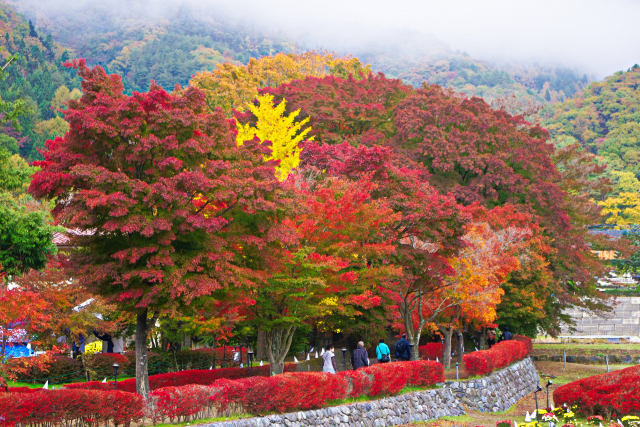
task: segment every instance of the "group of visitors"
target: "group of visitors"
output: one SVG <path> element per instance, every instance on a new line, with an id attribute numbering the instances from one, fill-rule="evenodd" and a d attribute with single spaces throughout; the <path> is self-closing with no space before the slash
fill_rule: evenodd
<path id="1" fill-rule="evenodd" d="M 487 344 L 489 348 L 496 344 L 497 341 L 500 341 L 511 340 L 513 336 L 508 327 L 505 327 L 503 331 L 499 340 L 498 340 L 496 331 L 497 330 L 493 329 L 488 330 L 487 335 Z"/>
<path id="2" fill-rule="evenodd" d="M 353 350 L 351 357 L 352 368 L 356 370 L 370 365 L 369 357 L 363 341 L 358 341 L 356 349 Z M 411 360 L 411 346 L 404 333 L 401 339 L 395 344 L 395 356 L 398 361 L 407 361 Z M 335 348 L 332 344 L 322 355 L 323 363 L 323 372 L 332 373 L 337 373 L 337 364 L 335 358 Z M 391 352 L 389 346 L 381 338 L 376 348 L 376 356 L 378 363 L 387 363 L 391 361 Z"/>

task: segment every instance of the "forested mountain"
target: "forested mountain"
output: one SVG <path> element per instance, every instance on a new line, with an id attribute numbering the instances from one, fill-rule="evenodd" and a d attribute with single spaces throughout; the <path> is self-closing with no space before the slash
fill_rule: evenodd
<path id="1" fill-rule="evenodd" d="M 68 14 L 63 11 L 54 13 L 33 9 L 26 9 L 22 12 L 28 15 L 41 27 L 50 32 L 59 43 L 70 48 L 76 57 L 85 58 L 89 64 L 100 65 L 109 72 L 121 75 L 127 92 L 146 91 L 152 79 L 166 89 L 172 90 L 176 84 L 186 86 L 192 75 L 199 71 L 213 69 L 220 62 L 245 63 L 252 57 L 260 57 L 278 52 L 295 50 L 293 43 L 267 37 L 213 18 L 199 17 L 186 8 L 178 8 L 170 17 L 142 18 L 138 13 L 152 13 L 152 11 L 129 11 L 125 14 L 98 5 L 81 14 Z M 21 8 L 21 1 L 11 1 L 17 8 Z"/>
<path id="2" fill-rule="evenodd" d="M 364 62 L 373 64 L 374 69 L 382 71 L 388 76 L 399 78 L 414 86 L 419 86 L 424 82 L 450 88 L 468 96 L 478 96 L 497 106 L 504 106 L 515 112 L 526 111 L 537 105 L 562 101 L 580 91 L 590 81 L 587 76 L 570 69 L 545 67 L 535 65 L 525 66 L 499 66 L 475 59 L 465 54 L 447 52 L 432 56 L 414 57 L 396 57 L 386 54 L 358 55 Z"/>
<path id="3" fill-rule="evenodd" d="M 269 34 L 261 33 L 241 25 L 228 23 L 223 17 L 198 16 L 186 7 L 170 10 L 155 11 L 161 16 L 153 16 L 154 11 L 142 11 L 134 8 L 139 5 L 134 1 L 127 13 L 110 10 L 107 5 L 96 5 L 80 14 L 72 14 L 62 10 L 30 8 L 28 1 L 8 0 L 40 26 L 52 33 L 57 42 L 72 49 L 76 56 L 87 58 L 88 63 L 101 65 L 108 71 L 122 75 L 127 92 L 146 90 L 151 79 L 167 89 L 173 89 L 175 84 L 186 85 L 192 75 L 199 71 L 212 70 L 220 62 L 246 63 L 252 56 L 257 58 L 279 52 L 299 52 L 310 49 L 323 50 L 331 47 L 288 40 Z M 344 52 L 360 58 L 362 62 L 372 64 L 374 71 L 381 71 L 391 77 L 399 78 L 416 87 L 424 82 L 442 85 L 470 96 L 479 96 L 491 103 L 499 99 L 512 98 L 507 107 L 513 111 L 527 110 L 531 105 L 562 101 L 584 87 L 588 82 L 587 76 L 569 69 L 534 66 L 504 66 L 478 60 L 464 54 L 454 52 L 432 40 L 432 47 L 412 47 L 414 34 L 408 33 L 394 36 L 406 39 L 406 46 L 400 53 L 396 45 L 380 46 L 374 52 L 363 48 Z"/>
<path id="4" fill-rule="evenodd" d="M 629 171 L 640 179 L 640 66 L 635 65 L 626 72 L 618 72 L 602 81 L 593 83 L 582 92 L 560 104 L 548 107 L 541 113 L 544 123 L 556 139 L 563 143 L 578 142 L 593 153 L 598 155 L 608 166 L 608 170 Z"/>
<path id="5" fill-rule="evenodd" d="M 79 82 L 74 72 L 63 67 L 62 63 L 69 57 L 69 53 L 61 49 L 54 41 L 52 36 L 36 29 L 32 23 L 19 14 L 10 6 L 0 3 L 0 54 L 3 66 L 13 54 L 17 55 L 6 68 L 4 77 L 0 82 L 0 93 L 3 100 L 12 101 L 20 99 L 26 104 L 27 112 L 19 117 L 19 129 L 15 129 L 11 124 L 5 124 L 0 135 L 0 146 L 7 148 L 11 153 L 19 153 L 28 160 L 40 156 L 35 149 L 43 146 L 46 139 L 62 133 L 66 126 L 56 110 L 72 95 L 72 89 L 78 86 Z"/>
<path id="6" fill-rule="evenodd" d="M 214 70 L 221 63 L 245 64 L 250 59 L 281 52 L 301 52 L 309 47 L 209 16 L 197 16 L 192 9 L 178 8 L 169 14 L 164 10 L 153 17 L 153 11 L 142 10 L 140 4 L 134 2 L 128 12 L 109 9 L 109 1 L 76 14 L 59 8 L 39 9 L 32 3 L 15 0 L 5 0 L 9 3 L 0 3 L 3 57 L 17 52 L 19 58 L 8 69 L 7 77 L 0 85 L 4 98 L 10 100 L 22 97 L 31 107 L 32 113 L 21 118 L 21 130 L 6 128 L 2 138 L 2 145 L 30 160 L 40 157 L 35 148 L 42 147 L 46 139 L 64 133 L 66 125 L 56 110 L 67 100 L 76 96 L 77 79 L 61 65 L 67 58 L 82 57 L 90 64 L 103 66 L 108 72 L 121 75 L 127 92 L 146 91 L 152 79 L 170 91 L 177 84 L 186 86 L 195 73 Z M 503 107 L 513 113 L 532 112 L 545 103 L 561 101 L 583 88 L 589 79 L 571 70 L 546 68 L 535 66 L 497 66 L 439 46 L 392 53 L 393 49 L 385 46 L 374 52 L 351 52 L 365 63 L 372 63 L 372 69 L 403 80 L 416 87 L 424 82 L 441 85 L 470 96 L 480 96 L 495 107 Z M 14 12 L 14 7 L 27 16 L 29 20 Z"/>

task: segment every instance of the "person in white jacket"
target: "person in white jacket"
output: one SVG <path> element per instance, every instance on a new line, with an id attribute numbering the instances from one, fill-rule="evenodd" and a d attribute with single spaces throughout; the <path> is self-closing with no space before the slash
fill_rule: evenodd
<path id="1" fill-rule="evenodd" d="M 334 351 L 334 346 L 330 346 L 329 349 L 322 354 L 323 364 L 323 372 L 335 374 L 337 372 L 337 368 Z"/>

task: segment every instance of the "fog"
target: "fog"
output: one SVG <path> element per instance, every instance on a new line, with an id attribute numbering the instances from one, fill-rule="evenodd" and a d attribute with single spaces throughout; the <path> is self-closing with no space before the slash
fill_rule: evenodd
<path id="1" fill-rule="evenodd" d="M 75 21 L 85 15 L 90 8 L 100 8 L 100 13 L 133 17 L 140 20 L 170 19 L 178 12 L 188 10 L 198 17 L 215 19 L 243 25 L 270 35 L 276 34 L 294 41 L 304 47 L 354 53 L 377 51 L 392 53 L 402 52 L 437 53 L 446 50 L 465 52 L 475 58 L 506 63 L 537 63 L 572 67 L 602 77 L 640 62 L 640 32 L 637 26 L 640 19 L 640 2 L 631 0 L 541 0 L 531 1 L 497 0 L 419 1 L 339 0 L 306 1 L 278 0 L 13 0 L 21 9 L 44 19 L 57 15 L 73 15 Z"/>

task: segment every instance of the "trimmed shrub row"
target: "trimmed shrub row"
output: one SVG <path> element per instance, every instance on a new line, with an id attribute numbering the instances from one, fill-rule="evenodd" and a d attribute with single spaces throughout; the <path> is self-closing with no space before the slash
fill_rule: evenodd
<path id="1" fill-rule="evenodd" d="M 46 424 L 69 425 L 79 425 L 86 423 L 99 425 L 100 424 L 128 425 L 143 418 L 145 406 L 144 401 L 139 395 L 120 391 L 74 390 L 38 390 L 30 393 L 0 393 L 0 413 L 3 418 L 0 424 L 11 427 L 17 424 L 26 425 Z"/>
<path id="2" fill-rule="evenodd" d="M 463 355 L 463 363 L 466 370 L 469 375 L 486 375 L 497 369 L 505 367 L 528 356 L 529 353 L 527 345 L 524 341 L 518 340 L 510 340 L 499 342 L 488 350 L 481 350 Z"/>
<path id="3" fill-rule="evenodd" d="M 158 374 L 149 376 L 149 381 L 151 390 L 167 387 L 174 387 L 192 384 L 203 385 L 209 385 L 218 379 L 224 378 L 229 379 L 235 379 L 244 378 L 252 376 L 270 376 L 269 366 L 266 365 L 261 367 L 245 368 L 234 367 L 232 368 L 221 368 L 206 370 L 189 370 L 162 374 Z M 65 388 L 72 389 L 87 389 L 108 390 L 113 389 L 113 383 L 103 383 L 99 381 L 75 383 L 65 385 Z M 135 377 L 130 379 L 119 381 L 117 385 L 118 390 L 130 392 L 135 392 Z M 287 363 L 284 368 L 286 372 L 291 372 L 296 370 L 296 364 L 292 363 Z"/>
<path id="4" fill-rule="evenodd" d="M 395 394 L 407 385 L 428 386 L 445 380 L 442 364 L 432 361 L 419 360 L 408 362 L 399 362 L 375 365 L 355 371 L 345 371 L 335 375 L 316 372 L 292 372 L 270 377 L 255 376 L 236 379 L 218 378 L 209 385 L 193 384 L 160 387 L 152 391 L 147 403 L 137 394 L 124 391 L 79 389 L 45 390 L 17 390 L 7 393 L 0 393 L 0 413 L 6 417 L 0 424 L 8 426 L 46 423 L 71 425 L 84 423 L 97 424 L 128 424 L 139 421 L 146 416 L 157 422 L 161 420 L 182 421 L 219 414 L 231 408 L 254 414 L 319 408 L 334 400 L 366 395 L 375 396 Z M 214 371 L 184 371 L 186 380 L 192 380 Z"/>
<path id="5" fill-rule="evenodd" d="M 621 416 L 631 414 L 640 416 L 640 365 L 627 368 L 612 372 L 584 378 L 558 387 L 552 395 L 556 406 L 577 404 L 579 412 L 586 416 L 591 415 L 603 415 L 605 419 L 611 416 Z"/>
<path id="6" fill-rule="evenodd" d="M 231 407 L 240 407 L 245 412 L 258 415 L 274 411 L 281 412 L 319 408 L 334 400 L 366 395 L 378 396 L 395 394 L 407 385 L 418 386 L 428 386 L 444 381 L 444 370 L 439 362 L 419 360 L 418 361 L 378 364 L 354 371 L 343 371 L 335 375 L 316 372 L 293 372 L 270 377 L 251 377 L 234 380 L 226 379 L 216 380 L 210 387 L 190 385 L 179 387 L 167 387 L 154 390 L 151 394 L 151 400 L 157 414 L 172 421 L 197 415 L 209 416 L 214 408 L 218 411 L 223 411 Z"/>

